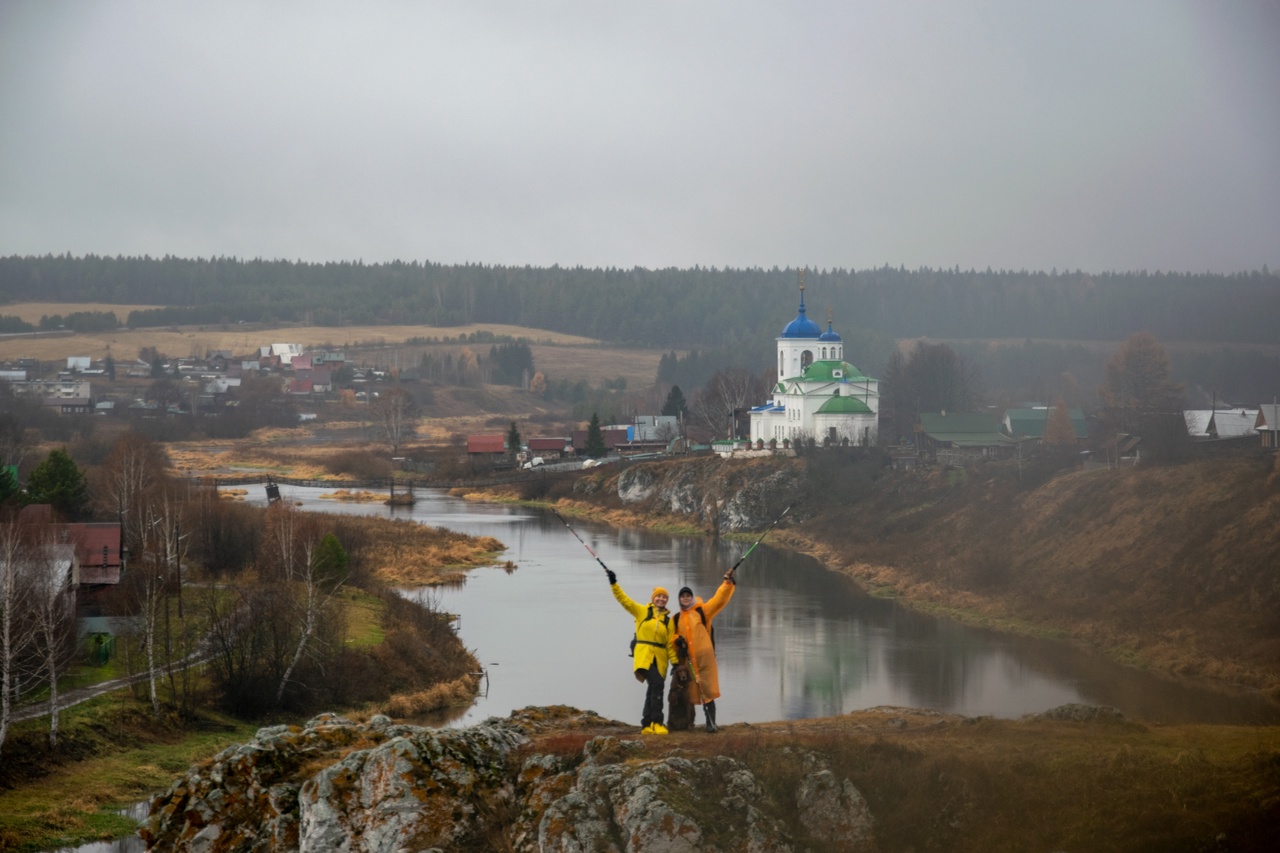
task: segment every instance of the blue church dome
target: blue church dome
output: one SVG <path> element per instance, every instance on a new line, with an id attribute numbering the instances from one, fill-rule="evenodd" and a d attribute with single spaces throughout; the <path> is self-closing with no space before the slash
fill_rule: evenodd
<path id="1" fill-rule="evenodd" d="M 818 338 L 821 333 L 820 327 L 807 317 L 803 289 L 802 287 L 800 296 L 799 315 L 785 327 L 781 336 L 785 338 Z"/>
<path id="2" fill-rule="evenodd" d="M 831 321 L 829 319 L 827 332 L 822 333 L 819 337 L 819 341 L 828 342 L 839 342 L 843 339 L 836 333 L 833 330 Z"/>

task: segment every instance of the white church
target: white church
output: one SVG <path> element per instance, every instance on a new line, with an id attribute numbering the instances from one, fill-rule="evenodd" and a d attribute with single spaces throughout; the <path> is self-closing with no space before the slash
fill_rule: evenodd
<path id="1" fill-rule="evenodd" d="M 773 399 L 750 410 L 750 439 L 755 443 L 783 445 L 784 438 L 794 444 L 812 438 L 818 444 L 872 445 L 876 444 L 879 404 L 878 381 L 861 373 L 857 368 L 843 360 L 843 341 L 833 330 L 830 318 L 825 332 L 807 316 L 804 298 L 804 286 L 801 282 L 798 316 L 787 325 L 776 340 L 778 381 L 773 390 Z"/>

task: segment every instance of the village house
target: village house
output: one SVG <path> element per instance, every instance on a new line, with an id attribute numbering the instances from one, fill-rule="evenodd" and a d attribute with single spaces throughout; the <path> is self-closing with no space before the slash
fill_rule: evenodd
<path id="1" fill-rule="evenodd" d="M 117 523 L 55 523 L 51 506 L 44 503 L 23 507 L 19 515 L 19 523 L 46 526 L 50 529 L 50 540 L 58 549 L 56 554 L 60 569 L 60 575 L 69 589 L 111 586 L 119 583 L 127 555 L 121 551 L 121 526 Z"/>
<path id="2" fill-rule="evenodd" d="M 1015 440 L 1004 433 L 994 416 L 986 413 L 943 413 L 920 413 L 916 427 L 917 445 L 923 453 L 943 464 L 965 464 L 977 461 L 1007 457 L 1016 444 Z"/>
<path id="3" fill-rule="evenodd" d="M 1255 429 L 1260 438 L 1262 447 L 1274 450 L 1280 448 L 1280 404 L 1275 403 L 1260 405 L 1255 424 Z"/>
<path id="4" fill-rule="evenodd" d="M 467 436 L 467 455 L 474 460 L 487 460 L 493 462 L 504 461 L 509 456 L 504 434 L 481 434 Z"/>
<path id="5" fill-rule="evenodd" d="M 528 440 L 527 445 L 529 457 L 540 457 L 544 459 L 560 459 L 573 452 L 572 438 L 562 437 L 535 437 Z"/>
<path id="6" fill-rule="evenodd" d="M 1008 409 L 1003 420 L 1004 431 L 1014 439 L 1030 439 L 1043 440 L 1046 427 L 1055 407 L 1039 403 L 1028 403 L 1018 407 Z M 1082 442 L 1089 437 L 1086 415 L 1080 408 L 1068 408 L 1067 411 L 1077 442 Z"/>
<path id="7" fill-rule="evenodd" d="M 620 453 L 620 448 L 628 444 L 628 430 L 624 427 L 603 427 L 601 431 L 607 453 Z M 573 448 L 576 455 L 585 455 L 588 430 L 583 429 L 572 431 L 571 436 Z"/>
<path id="8" fill-rule="evenodd" d="M 1253 444 L 1257 435 L 1257 425 L 1260 413 L 1259 409 L 1231 408 L 1215 408 L 1207 410 L 1184 410 L 1182 414 L 1189 437 L 1197 443 L 1222 445 L 1231 444 Z"/>
<path id="9" fill-rule="evenodd" d="M 331 369 L 326 367 L 295 369 L 295 380 L 310 382 L 314 393 L 328 393 L 333 390 Z"/>

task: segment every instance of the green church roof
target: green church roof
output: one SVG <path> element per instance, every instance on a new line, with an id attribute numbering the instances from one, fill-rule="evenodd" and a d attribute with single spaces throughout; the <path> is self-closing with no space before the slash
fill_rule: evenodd
<path id="1" fill-rule="evenodd" d="M 862 401 L 852 396 L 833 396 L 817 410 L 817 414 L 872 414 L 870 407 Z"/>
<path id="2" fill-rule="evenodd" d="M 845 379 L 852 380 L 865 380 L 869 378 L 864 375 L 854 366 L 846 362 L 830 360 L 812 362 L 803 372 L 801 377 L 802 381 L 823 382 L 840 381 Z"/>

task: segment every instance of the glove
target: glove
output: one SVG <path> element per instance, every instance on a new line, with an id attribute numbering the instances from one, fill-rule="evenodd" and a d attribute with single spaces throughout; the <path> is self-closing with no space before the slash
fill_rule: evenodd
<path id="1" fill-rule="evenodd" d="M 617 583 L 617 576 L 613 571 L 606 568 L 606 572 L 609 583 L 611 586 Z"/>
<path id="2" fill-rule="evenodd" d="M 726 581 L 731 584 L 736 585 L 736 580 L 734 574 L 732 570 L 728 571 L 722 578 Z"/>

